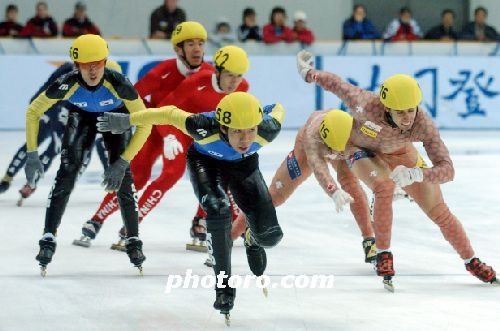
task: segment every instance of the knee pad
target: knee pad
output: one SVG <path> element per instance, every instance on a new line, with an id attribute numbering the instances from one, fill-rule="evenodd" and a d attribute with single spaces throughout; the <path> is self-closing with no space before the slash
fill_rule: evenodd
<path id="1" fill-rule="evenodd" d="M 271 248 L 275 246 L 280 242 L 283 237 L 283 233 L 280 226 L 276 225 L 277 226 L 270 227 L 268 228 L 263 232 L 258 233 L 252 232 L 252 236 L 255 241 L 257 245 L 265 248 Z"/>
<path id="2" fill-rule="evenodd" d="M 207 214 L 207 218 L 227 218 L 231 219 L 231 209 L 229 200 L 227 196 L 223 197 L 217 197 L 209 195 L 205 195 L 202 199 L 202 203 L 201 204 L 204 210 Z"/>

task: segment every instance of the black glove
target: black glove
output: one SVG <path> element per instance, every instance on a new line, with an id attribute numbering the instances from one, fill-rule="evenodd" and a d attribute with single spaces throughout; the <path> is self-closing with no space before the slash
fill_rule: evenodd
<path id="1" fill-rule="evenodd" d="M 109 132 L 109 131 L 113 134 L 120 134 L 126 131 L 131 127 L 130 122 L 130 115 L 121 113 L 113 113 L 107 112 L 98 117 L 97 128 L 99 132 Z"/>
<path id="2" fill-rule="evenodd" d="M 44 172 L 44 168 L 42 163 L 39 158 L 38 151 L 33 151 L 31 152 L 27 152 L 27 160 L 25 166 L 25 172 L 27 180 L 29 186 L 34 189 L 36 186 L 36 182 L 43 176 Z"/>
<path id="3" fill-rule="evenodd" d="M 107 192 L 113 192 L 118 191 L 121 185 L 125 172 L 129 166 L 129 162 L 121 157 L 108 167 L 104 173 L 103 177 L 103 181 L 101 185 L 104 187 Z"/>

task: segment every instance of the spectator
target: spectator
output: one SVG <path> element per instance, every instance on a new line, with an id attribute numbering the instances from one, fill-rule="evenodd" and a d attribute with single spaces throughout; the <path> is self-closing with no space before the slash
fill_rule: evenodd
<path id="1" fill-rule="evenodd" d="M 293 31 L 294 41 L 297 41 L 304 45 L 311 45 L 314 40 L 314 36 L 311 30 L 306 27 L 307 16 L 305 12 L 301 11 L 297 11 L 294 15 L 294 24 Z"/>
<path id="2" fill-rule="evenodd" d="M 29 37 L 37 37 L 41 38 L 46 37 L 57 37 L 58 31 L 57 24 L 49 14 L 48 10 L 48 6 L 46 2 L 41 1 L 36 4 L 36 16 L 35 16 L 29 20 L 19 35 Z"/>
<path id="3" fill-rule="evenodd" d="M 407 7 L 403 7 L 400 11 L 400 17 L 392 21 L 388 26 L 386 31 L 383 36 L 385 40 L 396 41 L 411 41 L 419 39 L 423 36 L 420 28 L 417 22 L 412 18 L 412 14 L 411 10 Z"/>
<path id="4" fill-rule="evenodd" d="M 164 0 L 164 5 L 157 8 L 152 12 L 150 19 L 150 38 L 157 39 L 171 39 L 171 36 L 174 29 L 179 23 L 186 21 L 186 16 L 185 11 L 177 6 L 177 0 Z"/>
<path id="5" fill-rule="evenodd" d="M 363 5 L 357 4 L 353 8 L 352 16 L 343 23 L 343 39 L 346 40 L 371 39 L 380 39 L 380 34 L 370 20 L 366 18 L 367 14 L 366 9 Z"/>
<path id="6" fill-rule="evenodd" d="M 263 31 L 263 41 L 269 44 L 284 41 L 289 43 L 294 41 L 293 38 L 293 33 L 292 29 L 286 26 L 286 12 L 284 8 L 278 6 L 273 8 L 271 14 L 270 19 L 270 23 L 264 26 Z"/>
<path id="7" fill-rule="evenodd" d="M 17 22 L 18 9 L 17 6 L 13 4 L 9 4 L 6 8 L 5 15 L 5 21 L 0 23 L 0 36 L 16 36 L 20 33 L 23 28 L 24 27 Z"/>
<path id="8" fill-rule="evenodd" d="M 82 2 L 78 1 L 75 5 L 74 13 L 72 18 L 67 19 L 64 23 L 63 28 L 62 35 L 66 37 L 76 37 L 85 34 L 93 34 L 100 35 L 100 31 L 96 25 L 88 18 L 86 10 L 86 5 Z"/>
<path id="9" fill-rule="evenodd" d="M 441 24 L 434 27 L 429 30 L 425 35 L 424 39 L 437 40 L 447 41 L 452 40 L 457 40 L 458 36 L 453 27 L 455 16 L 454 12 L 450 9 L 445 9 L 441 14 Z"/>
<path id="10" fill-rule="evenodd" d="M 486 24 L 486 21 L 488 13 L 486 8 L 482 7 L 477 7 L 474 12 L 474 21 L 471 22 L 465 25 L 461 33 L 461 39 L 471 40 L 486 41 L 496 41 L 498 36 L 496 31 L 493 27 Z"/>
<path id="11" fill-rule="evenodd" d="M 231 27 L 229 22 L 227 18 L 221 17 L 216 23 L 215 31 L 209 38 L 212 43 L 213 43 L 219 48 L 225 45 L 233 43 L 236 41 L 236 36 Z"/>
<path id="12" fill-rule="evenodd" d="M 254 8 L 246 8 L 243 12 L 242 23 L 238 30 L 238 38 L 241 42 L 245 42 L 251 40 L 258 41 L 262 40 L 260 29 L 256 22 L 256 14 Z"/>

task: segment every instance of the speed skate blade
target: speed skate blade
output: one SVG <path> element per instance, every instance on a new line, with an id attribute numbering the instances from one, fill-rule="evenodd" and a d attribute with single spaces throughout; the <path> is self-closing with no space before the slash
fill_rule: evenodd
<path id="1" fill-rule="evenodd" d="M 79 239 L 75 239 L 72 244 L 76 246 L 79 246 L 89 248 L 91 245 L 91 239 L 87 237 L 83 237 Z"/>
<path id="2" fill-rule="evenodd" d="M 126 247 L 123 245 L 119 243 L 115 243 L 111 245 L 110 249 L 113 250 L 124 252 L 126 252 Z"/>
<path id="3" fill-rule="evenodd" d="M 198 252 L 207 253 L 208 251 L 208 250 L 207 246 L 202 245 L 198 244 L 186 244 L 186 250 L 196 251 Z"/>

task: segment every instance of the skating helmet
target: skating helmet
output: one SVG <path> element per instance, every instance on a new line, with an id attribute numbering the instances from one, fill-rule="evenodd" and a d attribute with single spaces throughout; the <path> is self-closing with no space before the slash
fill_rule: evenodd
<path id="1" fill-rule="evenodd" d="M 247 129 L 252 128 L 261 123 L 263 119 L 263 114 L 262 107 L 258 99 L 254 96 L 245 92 L 234 92 L 225 96 L 219 103 L 216 110 L 216 119 L 218 123 L 224 126 L 235 129 Z"/>
<path id="2" fill-rule="evenodd" d="M 197 22 L 193 21 L 189 21 L 180 23 L 176 26 L 172 33 L 171 41 L 174 46 L 185 41 L 189 39 L 201 39 L 205 41 L 207 40 L 207 32 L 203 25 Z"/>
<path id="3" fill-rule="evenodd" d="M 219 71 L 225 70 L 229 71 L 233 73 L 242 75 L 246 73 L 249 69 L 250 64 L 248 59 L 247 54 L 242 48 L 236 46 L 231 45 L 220 48 L 215 54 L 213 60 L 215 66 Z"/>
<path id="4" fill-rule="evenodd" d="M 70 48 L 69 53 L 71 60 L 75 62 L 82 63 L 87 63 L 100 61 L 105 59 L 109 56 L 108 46 L 105 40 L 101 36 L 97 35 L 90 34 L 82 35 L 75 39 Z"/>
<path id="5" fill-rule="evenodd" d="M 113 60 L 109 59 L 106 62 L 106 68 L 114 70 L 120 73 L 122 73 L 122 69 L 119 63 Z"/>
<path id="6" fill-rule="evenodd" d="M 381 86 L 380 91 L 380 100 L 384 106 L 393 110 L 404 110 L 416 107 L 421 102 L 422 96 L 421 90 L 416 80 L 410 76 L 401 74 L 397 74 L 386 79 Z"/>
<path id="7" fill-rule="evenodd" d="M 351 115 L 346 112 L 337 109 L 333 109 L 328 112 L 324 117 L 320 127 L 319 133 L 322 139 L 328 147 L 330 147 L 332 150 L 341 152 L 345 150 L 345 148 L 350 136 L 353 124 L 353 119 Z"/>

